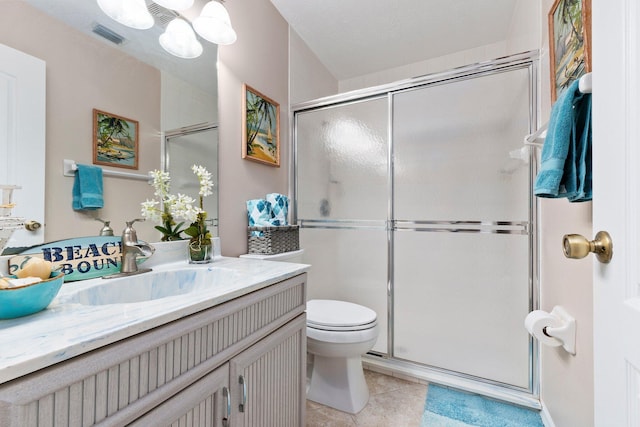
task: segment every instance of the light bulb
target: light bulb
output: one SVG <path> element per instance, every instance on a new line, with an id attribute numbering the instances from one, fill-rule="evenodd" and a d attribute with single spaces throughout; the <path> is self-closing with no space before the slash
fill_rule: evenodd
<path id="1" fill-rule="evenodd" d="M 216 1 L 211 1 L 204 6 L 201 13 L 193 22 L 193 28 L 201 37 L 210 42 L 222 45 L 232 44 L 237 40 L 237 36 L 231 25 L 229 14 L 222 4 Z"/>
<path id="2" fill-rule="evenodd" d="M 188 23 L 179 17 L 169 23 L 164 33 L 159 38 L 160 45 L 168 52 L 173 55 L 181 58 L 190 59 L 200 56 L 203 52 L 203 48 L 196 38 L 195 34 Z"/>

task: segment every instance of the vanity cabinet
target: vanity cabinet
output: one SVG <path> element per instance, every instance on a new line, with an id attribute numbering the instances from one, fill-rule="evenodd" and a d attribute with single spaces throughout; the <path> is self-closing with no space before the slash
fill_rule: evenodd
<path id="1" fill-rule="evenodd" d="M 199 426 L 226 427 L 230 425 L 231 405 L 229 387 L 229 368 L 227 364 L 215 370 L 158 406 L 130 425 L 142 427 L 171 425 L 169 426 Z"/>
<path id="2" fill-rule="evenodd" d="M 134 422 L 131 426 L 142 427 L 167 425 L 185 427 L 208 426 L 235 427 L 283 427 L 288 426 L 295 427 L 304 425 L 302 411 L 304 400 L 300 403 L 300 397 L 305 397 L 304 388 L 300 395 L 301 373 L 301 360 L 298 353 L 305 338 L 306 319 L 302 315 L 269 336 L 232 359 L 227 363 L 196 382 Z"/>
<path id="3" fill-rule="evenodd" d="M 295 427 L 304 426 L 306 353 L 305 287 L 306 273 L 281 282 L 175 321 L 1 385 L 0 390 L 0 425 L 4 427 L 83 426 L 166 426 Z"/>

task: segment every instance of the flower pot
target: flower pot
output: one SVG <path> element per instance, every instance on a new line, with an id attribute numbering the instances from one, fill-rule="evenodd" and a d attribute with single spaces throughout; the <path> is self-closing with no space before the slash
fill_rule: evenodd
<path id="1" fill-rule="evenodd" d="M 154 255 L 147 260 L 145 265 L 154 266 L 174 262 L 184 262 L 187 258 L 189 240 L 176 240 L 174 241 L 164 241 L 152 243 L 152 246 L 156 249 Z"/>
<path id="2" fill-rule="evenodd" d="M 188 259 L 189 263 L 196 264 L 208 263 L 212 262 L 213 256 L 213 246 L 211 243 L 207 244 L 201 244 L 197 242 L 191 242 L 188 246 Z"/>

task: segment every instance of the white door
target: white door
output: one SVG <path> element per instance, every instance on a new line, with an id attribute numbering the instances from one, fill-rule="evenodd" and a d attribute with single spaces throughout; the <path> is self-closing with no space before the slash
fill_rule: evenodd
<path id="1" fill-rule="evenodd" d="M 640 6 L 636 0 L 617 1 L 605 0 L 592 0 L 593 42 L 593 157 L 594 165 L 593 218 L 594 234 L 600 230 L 609 231 L 613 241 L 613 260 L 606 265 L 594 261 L 594 346 L 595 380 L 595 426 L 640 426 L 640 167 Z"/>
<path id="2" fill-rule="evenodd" d="M 22 217 L 27 221 L 34 221 L 42 225 L 38 230 L 30 231 L 25 229 L 16 231 L 8 242 L 7 247 L 35 245 L 44 242 L 45 146 L 45 62 L 22 52 L 0 44 L 0 184 L 17 185 L 23 188 L 14 192 L 13 201 L 16 205 L 11 216 Z"/>

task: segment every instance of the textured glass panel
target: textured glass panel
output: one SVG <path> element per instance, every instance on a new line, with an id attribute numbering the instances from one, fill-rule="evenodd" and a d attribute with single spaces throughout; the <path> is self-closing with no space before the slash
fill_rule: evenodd
<path id="1" fill-rule="evenodd" d="M 303 261 L 312 265 L 308 277 L 308 299 L 334 299 L 348 301 L 368 307 L 376 311 L 379 328 L 379 337 L 373 350 L 383 353 L 387 352 L 387 232 L 383 230 L 344 230 L 310 229 L 302 228 L 300 232 L 300 245 L 304 248 Z"/>
<path id="2" fill-rule="evenodd" d="M 381 98 L 348 104 L 297 114 L 297 197 L 298 219 L 386 219 L 388 202 L 387 167 L 388 148 L 387 113 L 387 98 Z"/>
<path id="3" fill-rule="evenodd" d="M 192 164 L 205 166 L 211 174 L 214 181 L 213 194 L 204 198 L 203 202 L 204 208 L 208 215 L 208 220 L 213 221 L 214 226 L 209 229 L 213 236 L 218 236 L 218 230 L 217 225 L 218 211 L 218 129 L 214 128 L 167 138 L 166 148 L 168 169 L 171 177 L 171 194 L 179 193 L 189 195 L 198 201 L 199 187 L 199 182 L 197 177 L 191 169 Z"/>
<path id="4" fill-rule="evenodd" d="M 395 95 L 393 111 L 395 217 L 402 220 L 528 220 L 529 170 L 527 162 L 512 158 L 510 152 L 523 149 L 523 136 L 529 132 L 529 82 L 527 69 L 513 71 L 412 90 Z"/>
<path id="5" fill-rule="evenodd" d="M 521 387 L 528 388 L 529 338 L 523 323 L 529 309 L 528 237 L 521 235 L 466 233 L 396 232 L 394 236 L 394 286 L 395 292 L 394 351 L 396 357 Z"/>

